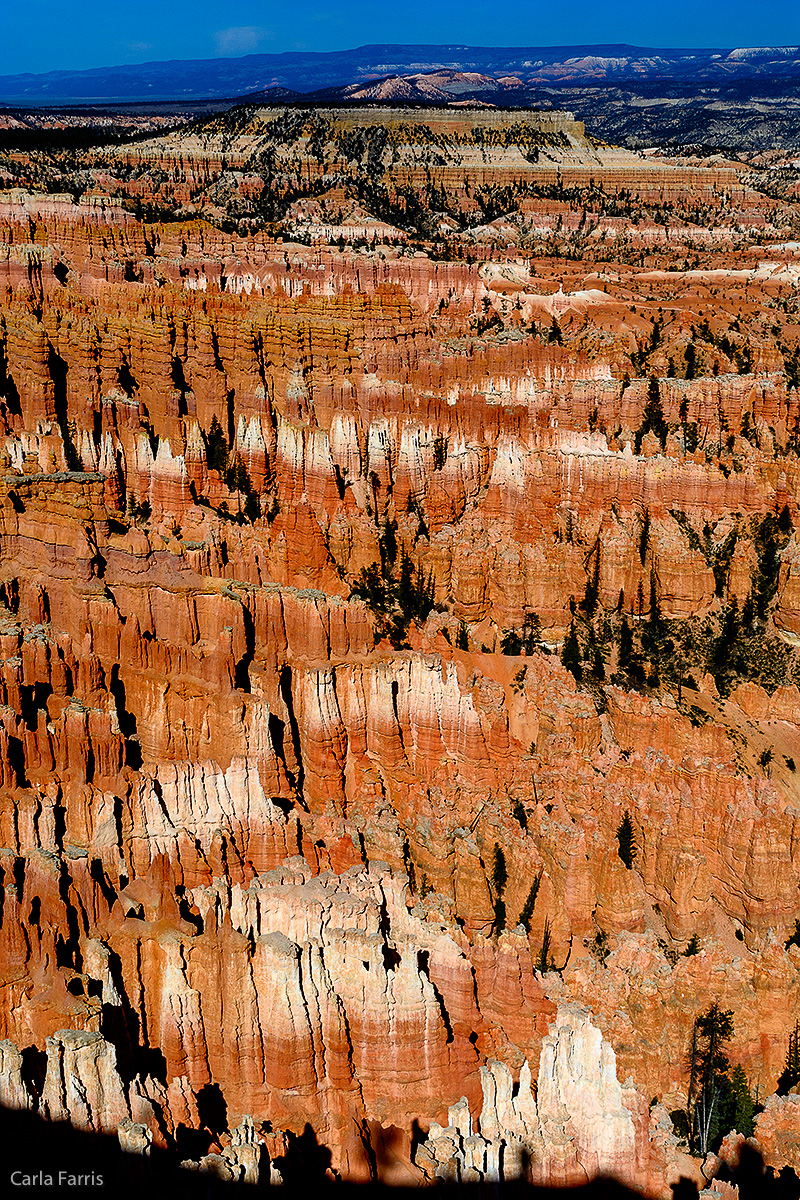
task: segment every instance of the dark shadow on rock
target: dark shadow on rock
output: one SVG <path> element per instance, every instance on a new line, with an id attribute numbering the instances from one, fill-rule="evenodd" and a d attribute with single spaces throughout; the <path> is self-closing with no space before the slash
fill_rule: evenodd
<path id="1" fill-rule="evenodd" d="M 197 1107 L 199 1119 L 203 1128 L 216 1137 L 227 1130 L 227 1106 L 220 1088 L 218 1084 L 205 1084 L 197 1094 Z"/>
<path id="2" fill-rule="evenodd" d="M 311 1124 L 307 1122 L 301 1135 L 288 1134 L 288 1144 L 286 1154 L 274 1160 L 287 1188 L 303 1190 L 301 1189 L 326 1183 L 330 1177 L 325 1173 L 331 1168 L 332 1158 L 331 1151 L 319 1142 Z"/>
<path id="3" fill-rule="evenodd" d="M 776 1200 L 800 1200 L 800 1180 L 794 1170 L 787 1166 L 782 1169 L 777 1176 L 775 1182 L 776 1191 L 775 1192 Z"/>
<path id="4" fill-rule="evenodd" d="M 378 1180 L 391 1179 L 391 1173 L 397 1170 L 398 1163 L 402 1163 L 407 1149 L 408 1141 L 407 1137 L 402 1130 L 393 1125 L 381 1126 L 376 1124 L 375 1128 L 371 1130 L 371 1142 L 374 1148 L 375 1168 Z"/>
<path id="5" fill-rule="evenodd" d="M 265 1160 L 259 1186 L 226 1183 L 206 1172 L 181 1168 L 181 1159 L 202 1157 L 226 1115 L 223 1095 L 212 1085 L 198 1096 L 205 1131 L 181 1130 L 175 1147 L 170 1151 L 153 1148 L 149 1157 L 123 1153 L 115 1136 L 84 1133 L 62 1123 L 48 1123 L 30 1112 L 0 1109 L 0 1195 L 77 1200 L 219 1200 L 268 1195 L 268 1168 Z M 319 1140 L 309 1123 L 301 1135 L 289 1135 L 287 1154 L 275 1162 L 286 1183 L 276 1194 L 283 1200 L 309 1200 L 320 1192 L 337 1200 L 423 1200 L 428 1188 L 330 1182 L 332 1154 Z M 500 1184 L 440 1185 L 433 1190 L 439 1200 L 643 1200 L 647 1193 L 602 1177 L 579 1187 L 560 1189 L 535 1187 L 519 1181 Z M 728 1173 L 729 1180 L 739 1186 L 740 1200 L 800 1200 L 800 1182 L 794 1172 L 784 1171 L 777 1177 L 751 1147 L 744 1146 L 738 1170 Z M 698 1189 L 686 1180 L 673 1186 L 674 1200 L 692 1200 Z M 380 1152 L 390 1158 L 396 1145 L 392 1130 Z M 41 1074 L 38 1060 L 29 1066 L 35 1075 Z"/>
<path id="6" fill-rule="evenodd" d="M 212 1140 L 212 1136 L 206 1129 L 193 1129 L 180 1122 L 175 1130 L 175 1142 L 177 1158 L 181 1161 L 187 1159 L 199 1159 L 208 1153 Z"/>
<path id="7" fill-rule="evenodd" d="M 762 1155 L 751 1145 L 745 1143 L 741 1146 L 737 1168 L 731 1169 L 723 1165 L 718 1174 L 719 1178 L 738 1187 L 740 1200 L 800 1200 L 800 1180 L 794 1171 L 787 1167 L 778 1173 L 765 1165 Z"/>

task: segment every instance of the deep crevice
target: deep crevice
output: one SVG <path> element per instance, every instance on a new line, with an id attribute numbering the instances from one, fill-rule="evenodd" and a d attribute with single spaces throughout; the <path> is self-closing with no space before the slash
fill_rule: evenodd
<path id="1" fill-rule="evenodd" d="M 279 686 L 281 696 L 287 709 L 289 731 L 291 736 L 292 747 L 295 761 L 297 765 L 297 773 L 294 779 L 287 768 L 287 775 L 291 784 L 298 791 L 302 791 L 304 776 L 299 728 L 295 715 L 292 700 L 292 668 L 287 665 L 281 669 Z"/>
<path id="2" fill-rule="evenodd" d="M 82 464 L 74 440 L 75 425 L 69 421 L 67 380 L 68 376 L 68 364 L 51 346 L 48 355 L 48 368 L 53 386 L 53 405 L 56 420 L 61 432 L 67 469 L 71 471 L 82 471 Z"/>
<path id="3" fill-rule="evenodd" d="M 253 660 L 255 652 L 255 634 L 253 618 L 247 607 L 243 605 L 243 622 L 246 648 L 245 652 L 235 666 L 235 684 L 236 688 L 249 694 L 251 690 L 251 686 L 249 674 L 249 668 Z"/>
<path id="4" fill-rule="evenodd" d="M 431 978 L 429 970 L 430 951 L 420 949 L 417 953 L 417 963 L 420 974 L 424 975 L 430 984 L 437 1002 L 447 1034 L 446 1043 L 452 1043 L 454 1039 L 454 1034 L 443 996 L 435 983 Z"/>

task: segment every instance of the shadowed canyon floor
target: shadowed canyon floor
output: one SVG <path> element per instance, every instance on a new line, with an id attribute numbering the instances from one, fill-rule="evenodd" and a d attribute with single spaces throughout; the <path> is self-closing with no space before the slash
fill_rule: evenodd
<path id="1" fill-rule="evenodd" d="M 785 1071 L 800 998 L 800 782 L 800 458 L 800 211 L 795 197 L 760 192 L 740 163 L 650 157 L 606 146 L 568 114 L 445 110 L 273 110 L 248 107 L 137 141 L 1 150 L 0 241 L 0 1104 L 118 1139 L 124 1151 L 188 1162 L 220 1179 L 279 1183 L 287 1155 L 308 1126 L 331 1178 L 400 1185 L 521 1178 L 562 1187 L 605 1174 L 665 1198 L 682 1177 L 724 1199 L 745 1136 L 753 1133 L 770 1173 L 800 1166 L 799 1102 Z M 712 1003 L 733 1021 L 715 1086 L 742 1078 L 751 1103 L 698 1143 L 696 1079 L 686 1053 Z"/>

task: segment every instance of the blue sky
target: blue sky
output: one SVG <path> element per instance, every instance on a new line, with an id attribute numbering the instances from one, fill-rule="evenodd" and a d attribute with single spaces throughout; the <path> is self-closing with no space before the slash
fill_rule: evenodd
<path id="1" fill-rule="evenodd" d="M 283 0 L 279 3 L 250 0 L 138 0 L 126 3 L 105 0 L 0 0 L 0 74 L 46 71 L 180 58 L 234 57 L 251 53 L 306 49 L 331 50 L 378 42 L 461 43 L 475 45 L 546 45 L 611 42 L 670 47 L 800 45 L 800 0 L 671 0 L 576 0 L 566 3 L 508 0 L 503 4 L 458 0 L 405 0 L 394 4 L 372 0 L 338 0 L 332 4 L 313 0 Z"/>

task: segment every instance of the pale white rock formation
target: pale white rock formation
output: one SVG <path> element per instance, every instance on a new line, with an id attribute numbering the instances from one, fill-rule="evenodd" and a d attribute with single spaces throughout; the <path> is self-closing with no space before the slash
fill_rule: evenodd
<path id="1" fill-rule="evenodd" d="M 96 1032 L 76 1030 L 61 1030 L 46 1039 L 47 1065 L 41 1101 L 43 1113 L 51 1120 L 68 1121 L 75 1127 L 96 1132 L 115 1131 L 123 1119 L 130 1116 L 122 1081 L 118 1073 L 115 1047 Z"/>
<path id="2" fill-rule="evenodd" d="M 47 1039 L 47 1070 L 38 1114 L 52 1121 L 67 1121 L 75 1127 L 94 1132 L 116 1132 L 122 1152 L 149 1156 L 157 1127 L 156 1110 L 146 1092 L 156 1091 L 158 1108 L 167 1113 L 172 1106 L 172 1123 L 185 1116 L 198 1122 L 193 1096 L 185 1078 L 174 1080 L 169 1093 L 157 1081 L 134 1079 L 127 1090 L 118 1072 L 114 1047 L 97 1032 L 62 1030 Z M 181 1163 L 183 1167 L 209 1173 L 222 1180 L 257 1185 L 268 1182 L 275 1187 L 283 1183 L 279 1168 L 270 1158 L 266 1145 L 251 1115 L 245 1115 L 230 1135 L 230 1143 L 219 1153 Z M 0 1108 L 33 1109 L 36 1101 L 26 1087 L 22 1073 L 23 1057 L 15 1043 L 5 1040 L 0 1041 Z"/>
<path id="3" fill-rule="evenodd" d="M 725 1181 L 719 1180 L 714 1180 L 708 1188 L 702 1190 L 699 1194 L 698 1200 L 738 1200 L 740 1193 L 738 1185 L 733 1185 Z"/>
<path id="4" fill-rule="evenodd" d="M 617 1079 L 615 1054 L 611 1046 L 591 1022 L 590 1013 L 575 1006 L 565 1006 L 558 1010 L 555 1032 L 551 1031 L 543 1042 L 538 1078 L 537 1105 L 541 1124 L 561 1124 L 566 1113 L 565 1129 L 575 1141 L 579 1161 L 590 1177 L 603 1173 L 624 1175 L 635 1160 L 635 1133 L 632 1115 L 623 1102 L 623 1091 Z"/>
<path id="5" fill-rule="evenodd" d="M 126 1117 L 119 1124 L 117 1132 L 121 1148 L 124 1152 L 145 1155 L 149 1155 L 153 1139 L 151 1131 L 147 1126 L 137 1123 Z"/>
<path id="6" fill-rule="evenodd" d="M 245 1114 L 240 1125 L 232 1130 L 230 1144 L 223 1152 L 223 1156 L 230 1164 L 240 1182 L 252 1185 L 256 1185 L 263 1181 L 260 1177 L 262 1166 L 269 1164 L 263 1140 L 258 1134 L 253 1118 Z"/>
<path id="7" fill-rule="evenodd" d="M 198 1160 L 189 1159 L 181 1161 L 180 1165 L 183 1170 L 193 1170 L 209 1175 L 223 1183 L 233 1183 L 237 1181 L 237 1174 L 235 1168 L 226 1158 L 219 1154 L 213 1153 L 202 1157 Z"/>
<path id="8" fill-rule="evenodd" d="M 1 1040 L 0 1045 L 0 1107 L 12 1109 L 25 1109 L 31 1107 L 31 1098 L 25 1086 L 22 1076 L 22 1054 L 14 1043 L 8 1040 Z"/>
<path id="9" fill-rule="evenodd" d="M 483 1104 L 476 1133 L 465 1097 L 449 1108 L 447 1128 L 433 1123 L 426 1141 L 418 1148 L 415 1162 L 429 1177 L 445 1181 L 499 1181 L 527 1176 L 533 1183 L 570 1184 L 605 1174 L 634 1182 L 637 1162 L 636 1128 L 623 1088 L 617 1078 L 614 1050 L 592 1022 L 589 1011 L 574 1005 L 562 1005 L 543 1043 L 535 1096 L 527 1059 L 522 1066 L 516 1087 L 508 1065 L 493 1059 L 481 1068 Z"/>
<path id="10" fill-rule="evenodd" d="M 232 1130 L 230 1144 L 219 1153 L 211 1153 L 197 1160 L 186 1160 L 180 1164 L 184 1169 L 195 1170 L 208 1174 L 224 1182 L 244 1184 L 256 1186 L 268 1183 L 273 1186 L 280 1185 L 283 1181 L 278 1169 L 269 1159 L 264 1141 L 259 1135 L 252 1117 L 246 1114 L 239 1126 Z"/>

